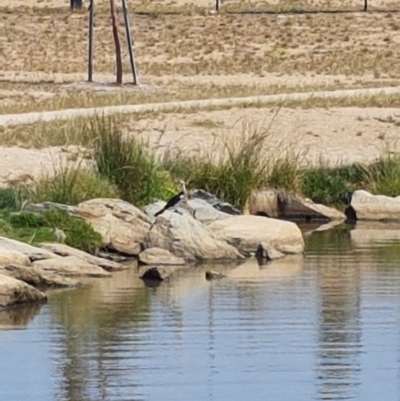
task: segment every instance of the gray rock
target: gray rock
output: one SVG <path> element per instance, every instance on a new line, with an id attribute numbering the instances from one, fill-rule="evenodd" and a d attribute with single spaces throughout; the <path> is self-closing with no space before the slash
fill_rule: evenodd
<path id="1" fill-rule="evenodd" d="M 79 285 L 79 281 L 50 272 L 47 272 L 36 266 L 25 266 L 13 264 L 14 265 L 0 266 L 0 274 L 2 274 L 15 278 L 35 287 L 75 287 Z"/>
<path id="2" fill-rule="evenodd" d="M 27 256 L 31 261 L 49 259 L 56 259 L 60 257 L 47 250 L 35 247 L 28 244 L 4 237 L 0 237 L 0 253 L 4 251 L 15 251 L 23 254 Z"/>
<path id="3" fill-rule="evenodd" d="M 204 224 L 207 224 L 217 220 L 224 219 L 232 217 L 232 215 L 227 213 L 221 212 L 211 205 L 206 201 L 202 199 L 190 199 L 188 202 L 189 206 L 194 210 L 193 216 L 198 220 Z"/>
<path id="4" fill-rule="evenodd" d="M 36 261 L 33 264 L 33 266 L 38 267 L 46 272 L 50 272 L 58 274 L 64 276 L 75 276 L 98 277 L 108 277 L 111 275 L 100 267 L 92 263 L 90 263 L 75 256 L 69 256 L 65 257 L 61 257 L 56 259 L 51 259 Z"/>
<path id="5" fill-rule="evenodd" d="M 269 244 L 275 249 L 284 254 L 294 254 L 303 252 L 305 246 L 303 237 L 299 228 L 295 223 L 258 216 L 245 215 L 241 216 L 235 216 L 229 219 L 221 220 L 212 223 L 208 227 L 215 237 L 228 242 L 237 248 L 242 254 L 247 254 L 256 252 L 261 242 L 265 242 Z"/>
<path id="6" fill-rule="evenodd" d="M 212 206 L 218 211 L 232 215 L 238 215 L 242 214 L 240 211 L 228 203 L 222 201 L 215 196 L 203 190 L 199 189 L 194 189 L 196 190 L 191 191 L 191 199 L 198 199 L 202 200 L 206 202 Z"/>
<path id="7" fill-rule="evenodd" d="M 328 207 L 324 205 L 317 204 L 308 199 L 304 199 L 297 195 L 271 189 L 266 189 L 262 190 L 257 190 L 252 192 L 247 200 L 245 207 L 246 214 L 255 215 L 261 215 L 266 217 L 283 219 L 297 221 L 303 220 L 310 221 L 322 221 L 339 220 L 344 221 L 346 217 L 345 214 L 333 208 Z"/>
<path id="8" fill-rule="evenodd" d="M 118 271 L 126 269 L 127 267 L 118 263 L 98 257 L 92 255 L 83 251 L 76 249 L 64 244 L 54 243 L 41 243 L 41 248 L 45 249 L 53 253 L 63 257 L 68 256 L 74 256 L 90 263 L 95 264 L 107 271 Z"/>
<path id="9" fill-rule="evenodd" d="M 346 211 L 349 218 L 353 217 L 357 220 L 393 220 L 391 221 L 400 220 L 400 196 L 396 197 L 390 197 L 382 195 L 375 195 L 363 190 L 358 190 L 353 193 L 350 206 Z"/>
<path id="10" fill-rule="evenodd" d="M 157 247 L 168 250 L 173 254 L 183 258 L 187 261 L 206 260 L 235 260 L 243 258 L 237 250 L 222 239 L 216 239 L 212 233 L 201 223 L 187 213 L 180 214 L 166 210 L 161 216 L 158 216 L 153 227 L 148 233 L 143 243 L 144 249 Z"/>
<path id="11" fill-rule="evenodd" d="M 0 275 L 0 309 L 16 305 L 28 303 L 43 302 L 47 302 L 47 296 L 35 288 L 21 281 L 11 277 L 1 274 Z"/>
<path id="12" fill-rule="evenodd" d="M 183 265 L 186 263 L 184 259 L 176 256 L 167 250 L 159 248 L 148 248 L 143 251 L 139 256 L 139 261 L 144 264 L 149 265 Z"/>
<path id="13" fill-rule="evenodd" d="M 128 255 L 136 256 L 142 251 L 141 244 L 150 228 L 151 224 L 150 218 L 138 208 L 128 203 L 118 199 L 95 199 L 78 204 L 76 214 L 86 219 L 96 231 L 100 233 L 103 239 L 103 247 Z"/>

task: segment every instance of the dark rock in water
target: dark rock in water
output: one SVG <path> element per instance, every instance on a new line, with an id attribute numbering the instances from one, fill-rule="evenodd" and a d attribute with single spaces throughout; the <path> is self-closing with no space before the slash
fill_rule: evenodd
<path id="1" fill-rule="evenodd" d="M 191 191 L 191 198 L 196 199 L 201 199 L 205 201 L 211 205 L 216 209 L 222 212 L 232 215 L 238 215 L 242 214 L 240 211 L 228 203 L 222 201 L 215 196 L 203 190 L 199 189 L 194 189 L 196 190 Z"/>
<path id="2" fill-rule="evenodd" d="M 168 280 L 170 276 L 183 268 L 183 266 L 147 266 L 140 269 L 139 275 L 141 279 L 145 280 L 158 281 L 163 281 Z"/>
<path id="3" fill-rule="evenodd" d="M 284 254 L 275 249 L 272 245 L 266 242 L 261 242 L 256 252 L 256 258 L 260 265 L 264 264 L 266 262 L 284 257 Z"/>
<path id="4" fill-rule="evenodd" d="M 227 276 L 221 273 L 214 271 L 206 271 L 205 274 L 206 279 L 210 281 L 210 280 L 217 279 L 221 279 L 227 277 Z"/>

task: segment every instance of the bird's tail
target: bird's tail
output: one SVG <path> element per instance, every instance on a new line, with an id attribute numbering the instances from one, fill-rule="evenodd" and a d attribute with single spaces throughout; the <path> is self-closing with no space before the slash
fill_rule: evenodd
<path id="1" fill-rule="evenodd" d="M 166 210 L 164 208 L 160 210 L 156 213 L 154 215 L 155 218 L 160 215 Z"/>

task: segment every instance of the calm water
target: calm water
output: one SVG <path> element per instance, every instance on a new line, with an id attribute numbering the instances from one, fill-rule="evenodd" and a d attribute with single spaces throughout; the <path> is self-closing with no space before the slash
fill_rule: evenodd
<path id="1" fill-rule="evenodd" d="M 308 251 L 306 257 L 294 257 L 275 262 L 261 269 L 252 262 L 230 270 L 228 279 L 207 282 L 204 277 L 204 270 L 199 269 L 154 288 L 148 288 L 130 272 L 122 272 L 110 279 L 97 280 L 92 287 L 79 290 L 53 292 L 48 305 L 0 313 L 0 397 L 1 401 L 174 400 L 212 400 L 219 401 L 268 400 L 400 400 L 400 244 L 400 228 L 389 226 L 390 230 L 368 229 L 358 226 L 354 231 L 338 230 L 315 234 L 308 238 Z"/>

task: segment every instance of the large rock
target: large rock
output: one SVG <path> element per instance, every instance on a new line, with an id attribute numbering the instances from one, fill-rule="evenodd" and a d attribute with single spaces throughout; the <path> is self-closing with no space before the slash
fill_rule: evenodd
<path id="1" fill-rule="evenodd" d="M 65 276 L 75 276 L 98 277 L 109 277 L 110 273 L 107 272 L 103 269 L 95 264 L 90 263 L 75 256 L 69 256 L 65 257 L 61 257 L 56 259 L 50 259 L 37 261 L 33 263 L 33 266 L 41 268 L 43 271 L 50 272 Z"/>
<path id="2" fill-rule="evenodd" d="M 216 239 L 211 232 L 201 223 L 185 212 L 181 214 L 173 212 L 167 211 L 160 216 L 158 216 L 153 227 L 148 233 L 143 244 L 145 249 L 155 247 L 165 249 L 177 256 L 181 257 L 188 261 L 205 260 L 235 260 L 243 258 L 237 250 L 222 239 Z"/>
<path id="3" fill-rule="evenodd" d="M 167 250 L 159 248 L 148 248 L 143 251 L 139 256 L 139 261 L 144 264 L 149 265 L 183 265 L 186 263 L 184 259 L 180 257 L 174 255 Z"/>
<path id="4" fill-rule="evenodd" d="M 3 252 L 11 251 L 26 255 L 31 261 L 38 260 L 59 258 L 59 256 L 47 250 L 32 246 L 28 244 L 4 237 L 0 237 L 0 254 Z M 13 262 L 18 263 L 16 260 Z"/>
<path id="5" fill-rule="evenodd" d="M 276 218 L 297 221 L 303 220 L 308 221 L 316 221 L 345 220 L 345 214 L 335 209 L 319 204 L 317 204 L 308 199 L 304 199 L 299 196 L 272 189 L 266 189 L 264 190 L 257 190 L 252 192 L 246 202 L 245 209 L 247 214 L 256 215 L 260 215 L 272 218 Z"/>
<path id="6" fill-rule="evenodd" d="M 400 220 L 400 196 L 396 197 L 390 197 L 382 195 L 374 195 L 364 190 L 358 190 L 353 193 L 350 206 L 347 208 L 346 213 L 349 218 L 359 220 Z"/>
<path id="7" fill-rule="evenodd" d="M 116 262 L 97 257 L 80 250 L 74 248 L 64 244 L 56 243 L 41 243 L 41 248 L 45 249 L 63 257 L 68 256 L 74 256 L 90 263 L 95 264 L 107 271 L 118 271 L 126 269 L 128 267 Z M 0 265 L 1 263 L 1 252 L 0 254 Z"/>
<path id="8" fill-rule="evenodd" d="M 127 202 L 117 199 L 93 199 L 88 201 L 80 203 L 75 211 L 76 215 L 83 217 L 89 222 L 96 231 L 100 233 L 103 239 L 103 246 L 121 253 L 129 255 L 138 255 L 142 250 L 141 245 L 151 225 L 151 221 L 149 217 L 139 209 Z"/>
<path id="9" fill-rule="evenodd" d="M 79 285 L 79 281 L 53 273 L 54 272 L 47 272 L 37 266 L 27 266 L 12 264 L 5 266 L 0 266 L 0 274 L 2 274 L 15 278 L 35 287 L 75 287 Z"/>
<path id="10" fill-rule="evenodd" d="M 20 304 L 38 302 L 44 302 L 47 300 L 47 296 L 43 293 L 31 286 L 17 279 L 0 274 L 0 309 Z"/>
<path id="11" fill-rule="evenodd" d="M 0 266 L 4 266 L 12 264 L 16 264 L 24 266 L 31 266 L 31 262 L 28 256 L 21 252 L 16 251 L 14 250 L 0 249 Z"/>
<path id="12" fill-rule="evenodd" d="M 262 242 L 268 243 L 276 250 L 285 254 L 294 254 L 304 252 L 304 240 L 301 231 L 295 223 L 258 216 L 242 215 L 244 216 L 235 216 L 229 219 L 217 221 L 208 226 L 216 238 L 226 241 L 230 244 L 234 245 L 239 251 L 245 254 L 256 252 Z"/>

